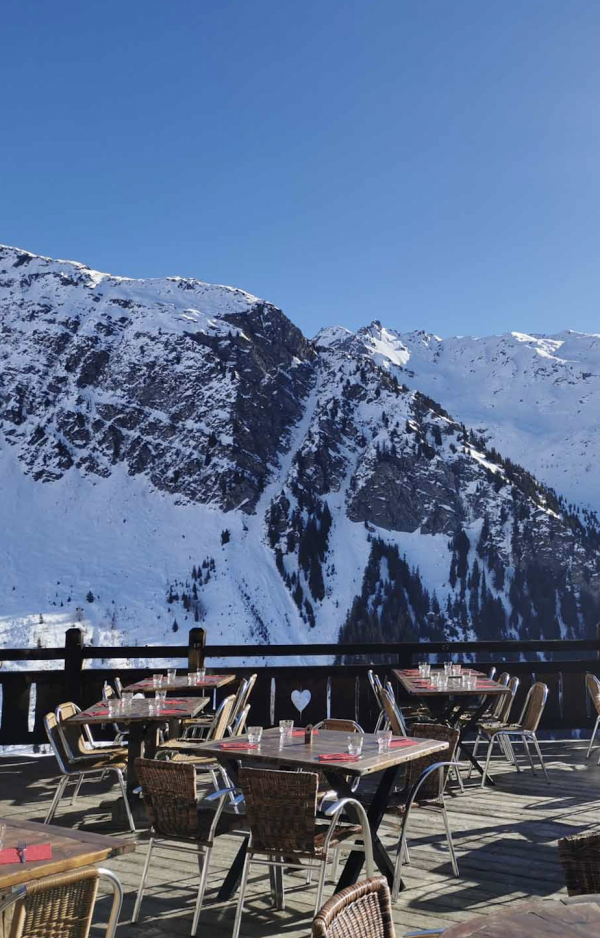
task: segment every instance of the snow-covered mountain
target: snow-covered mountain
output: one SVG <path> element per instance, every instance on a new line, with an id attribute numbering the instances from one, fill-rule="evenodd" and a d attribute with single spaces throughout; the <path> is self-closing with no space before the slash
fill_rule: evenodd
<path id="1" fill-rule="evenodd" d="M 600 512 L 600 336 L 567 331 L 550 336 L 532 335 L 516 332 L 482 338 L 458 337 L 443 339 L 425 332 L 398 333 L 375 321 L 354 335 L 346 330 L 326 329 L 316 338 L 323 343 L 344 342 L 355 347 L 362 345 L 379 365 L 392 369 L 407 386 L 415 388 L 440 401 L 453 416 L 475 430 L 505 456 L 523 465 L 541 480 L 575 504 Z"/>
<path id="2" fill-rule="evenodd" d="M 202 621 L 214 642 L 307 643 L 343 639 L 460 636 L 559 636 L 587 634 L 600 616 L 600 535 L 591 513 L 572 513 L 563 501 L 500 451 L 488 421 L 471 422 L 460 412 L 458 391 L 432 394 L 416 363 L 431 382 L 436 373 L 434 338 L 403 337 L 374 324 L 355 335 L 342 327 L 323 331 L 310 343 L 278 308 L 239 290 L 186 279 L 134 280 L 102 274 L 74 262 L 51 260 L 9 247 L 0 248 L 0 549 L 0 642 L 11 645 L 61 643 L 65 627 L 80 621 L 95 644 L 179 642 L 176 632 Z M 517 405 L 515 439 L 525 422 Z"/>

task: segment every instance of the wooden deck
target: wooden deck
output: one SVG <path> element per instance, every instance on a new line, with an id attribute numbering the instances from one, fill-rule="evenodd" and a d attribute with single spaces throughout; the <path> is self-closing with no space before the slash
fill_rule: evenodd
<path id="1" fill-rule="evenodd" d="M 453 786 L 448 801 L 461 875 L 460 879 L 453 879 L 439 817 L 423 809 L 415 811 L 409 841 L 412 863 L 405 871 L 406 887 L 394 911 L 398 938 L 413 929 L 440 927 L 477 915 L 485 915 L 518 899 L 551 897 L 564 890 L 555 841 L 562 836 L 600 826 L 600 770 L 594 757 L 585 761 L 586 741 L 551 741 L 542 744 L 552 784 L 525 769 L 521 774 L 497 761 L 497 788 L 481 790 L 473 777 L 462 794 Z M 195 858 L 156 849 L 139 926 L 130 925 L 130 917 L 145 855 L 143 832 L 136 852 L 106 862 L 121 877 L 126 893 L 119 936 L 162 938 L 189 934 L 197 879 Z M 243 938 L 279 936 L 298 938 L 309 935 L 315 891 L 298 874 L 286 877 L 286 911 L 273 910 L 263 874 L 252 875 L 241 933 Z M 0 813 L 41 821 L 48 805 L 55 768 L 51 757 L 33 759 L 5 756 L 0 759 Z M 215 847 L 204 909 L 198 934 L 218 938 L 231 934 L 235 903 L 218 903 L 215 896 L 240 841 L 234 837 L 221 837 Z M 54 822 L 64 826 L 85 824 L 90 830 L 111 832 L 108 812 L 117 790 L 105 784 L 84 786 L 84 794 L 72 808 L 66 799 Z M 393 823 L 382 826 L 386 845 L 395 843 Z M 326 885 L 326 899 L 332 894 L 333 882 Z"/>

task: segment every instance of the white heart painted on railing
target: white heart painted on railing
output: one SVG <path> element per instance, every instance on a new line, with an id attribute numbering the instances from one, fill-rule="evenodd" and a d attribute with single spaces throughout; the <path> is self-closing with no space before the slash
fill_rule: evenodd
<path id="1" fill-rule="evenodd" d="M 301 714 L 310 701 L 312 696 L 310 690 L 297 691 L 299 690 L 294 690 L 291 694 L 291 700 Z"/>

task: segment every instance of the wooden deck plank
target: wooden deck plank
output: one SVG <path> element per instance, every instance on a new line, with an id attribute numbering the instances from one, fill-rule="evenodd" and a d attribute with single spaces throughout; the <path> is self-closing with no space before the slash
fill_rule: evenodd
<path id="1" fill-rule="evenodd" d="M 482 789 L 474 775 L 466 784 L 465 795 L 453 786 L 447 801 L 461 875 L 453 879 L 440 817 L 427 809 L 415 810 L 408 835 L 412 863 L 404 869 L 406 888 L 393 912 L 398 938 L 411 930 L 442 927 L 500 910 L 516 900 L 539 899 L 565 893 L 556 844 L 558 837 L 598 827 L 600 816 L 600 770 L 594 758 L 586 762 L 584 741 L 551 741 L 543 744 L 552 784 L 547 785 L 541 774 L 533 776 L 529 769 L 519 773 L 496 758 L 493 765 L 498 787 Z M 145 938 L 189 935 L 197 881 L 196 858 L 159 847 L 151 867 L 141 921 Z M 262 873 L 252 873 L 242 928 L 242 938 L 305 938 L 309 934 L 315 889 L 306 885 L 303 875 L 286 876 L 286 911 L 273 911 Z M 51 758 L 25 759 L 8 757 L 0 758 L 0 814 L 41 821 L 47 808 L 56 771 Z M 201 921 L 202 933 L 221 938 L 231 935 L 235 902 L 218 902 L 217 892 L 239 846 L 239 837 L 227 836 L 218 839 L 209 876 L 205 909 Z M 111 809 L 118 792 L 108 781 L 85 786 L 76 806 L 64 801 L 54 822 L 64 827 L 83 825 L 89 831 L 121 833 L 111 829 Z M 133 938 L 138 931 L 129 925 L 146 849 L 147 836 L 141 833 L 136 852 L 102 862 L 120 876 L 126 893 L 119 936 Z M 398 824 L 386 817 L 379 831 L 385 846 L 392 850 L 397 838 Z M 324 897 L 331 896 L 335 885 L 329 878 Z"/>

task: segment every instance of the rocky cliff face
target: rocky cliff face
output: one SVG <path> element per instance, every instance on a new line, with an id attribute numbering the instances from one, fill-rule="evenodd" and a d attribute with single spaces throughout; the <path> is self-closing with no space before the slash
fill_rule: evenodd
<path id="1" fill-rule="evenodd" d="M 40 621 L 69 625 L 76 610 L 100 641 L 163 640 L 172 631 L 201 620 L 223 641 L 334 641 L 340 633 L 344 639 L 461 636 L 567 636 L 589 634 L 600 617 L 600 538 L 594 514 L 570 504 L 494 448 L 492 434 L 459 423 L 443 398 L 438 402 L 418 388 L 408 343 L 374 323 L 356 336 L 344 329 L 326 329 L 311 343 L 277 308 L 242 291 L 178 278 L 138 281 L 101 274 L 74 262 L 54 261 L 11 248 L 0 248 L 0 468 L 6 517 L 11 519 L 0 591 L 5 607 L 0 613 L 5 635 L 35 635 Z M 44 544 L 33 570 L 30 545 L 40 541 Z"/>

